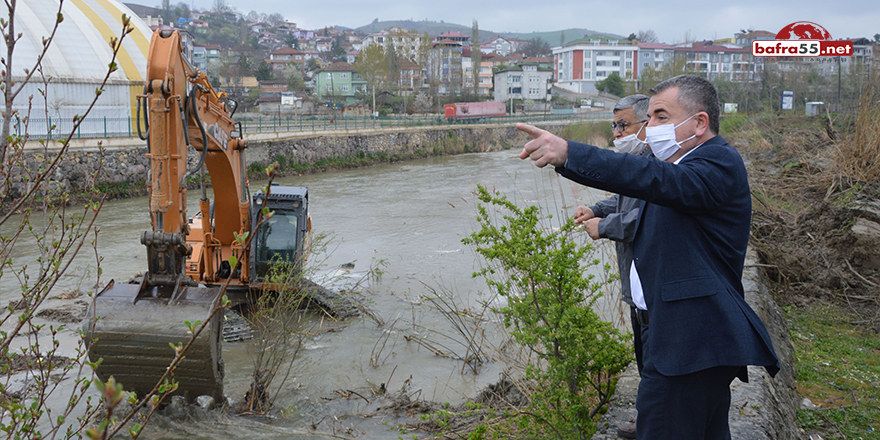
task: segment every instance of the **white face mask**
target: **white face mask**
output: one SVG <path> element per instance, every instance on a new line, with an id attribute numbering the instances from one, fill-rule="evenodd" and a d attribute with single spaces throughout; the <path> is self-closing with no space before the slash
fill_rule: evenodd
<path id="1" fill-rule="evenodd" d="M 650 126 L 646 128 L 646 141 L 650 146 L 655 157 L 663 161 L 672 156 L 682 148 L 680 144 L 696 137 L 696 134 L 679 142 L 676 138 L 675 130 L 682 125 L 694 117 L 696 113 L 677 125 L 671 123 L 657 126 Z"/>
<path id="2" fill-rule="evenodd" d="M 644 149 L 646 142 L 638 139 L 638 135 L 646 125 L 642 123 L 642 126 L 637 133 L 629 135 L 613 141 L 614 145 L 621 153 L 640 154 Z"/>

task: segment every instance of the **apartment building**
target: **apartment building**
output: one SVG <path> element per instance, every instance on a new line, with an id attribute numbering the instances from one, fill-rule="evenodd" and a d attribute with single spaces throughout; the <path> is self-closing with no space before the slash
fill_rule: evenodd
<path id="1" fill-rule="evenodd" d="M 522 63 L 515 66 L 509 67 L 494 74 L 494 101 L 505 101 L 512 99 L 546 100 L 550 92 L 551 81 L 553 74 L 553 70 L 539 67 L 538 63 Z"/>
<path id="2" fill-rule="evenodd" d="M 446 39 L 433 43 L 428 53 L 425 71 L 425 80 L 427 84 L 436 90 L 438 94 L 442 95 L 455 94 L 460 93 L 464 82 L 464 77 L 462 67 L 462 46 L 461 42 L 455 41 L 449 39 Z"/>
<path id="3" fill-rule="evenodd" d="M 710 80 L 721 78 L 736 82 L 752 82 L 758 80 L 758 70 L 751 52 L 751 47 L 746 48 L 733 45 L 717 45 L 710 41 L 694 43 L 690 46 L 674 47 L 675 61 L 685 60 L 686 68 Z"/>
<path id="4" fill-rule="evenodd" d="M 638 61 L 639 47 L 627 40 L 604 40 L 583 38 L 552 49 L 554 66 L 554 75 L 557 81 L 556 86 L 574 93 L 596 93 L 595 83 L 604 80 L 612 73 L 616 73 L 622 78 L 628 81 L 638 77 Z"/>
<path id="5" fill-rule="evenodd" d="M 424 51 L 430 46 L 430 38 L 423 33 L 412 30 L 399 27 L 393 27 L 390 29 L 370 34 L 364 38 L 361 44 L 361 50 L 371 45 L 376 44 L 386 47 L 390 43 L 398 55 L 411 60 L 419 60 L 424 57 Z"/>
<path id="6" fill-rule="evenodd" d="M 500 36 L 495 37 L 485 42 L 481 45 L 481 52 L 486 53 L 482 48 L 487 47 L 493 53 L 504 56 L 510 55 L 515 49 L 515 44 L 510 40 Z"/>
<path id="7" fill-rule="evenodd" d="M 663 43 L 638 43 L 639 50 L 638 53 L 638 64 L 639 62 L 638 76 L 640 79 L 642 73 L 649 68 L 656 70 L 661 69 L 665 63 L 673 63 L 675 56 L 674 47 Z"/>

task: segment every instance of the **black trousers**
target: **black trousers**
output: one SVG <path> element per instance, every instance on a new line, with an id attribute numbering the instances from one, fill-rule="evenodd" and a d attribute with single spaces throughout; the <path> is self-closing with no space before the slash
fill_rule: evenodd
<path id="1" fill-rule="evenodd" d="M 637 363 L 638 371 L 640 375 L 643 369 L 643 352 L 642 354 L 643 346 L 641 336 L 641 326 L 636 316 L 636 308 L 630 305 L 631 313 L 631 321 L 634 340 L 633 340 L 635 356 Z"/>
<path id="2" fill-rule="evenodd" d="M 640 330 L 643 348 L 643 365 L 636 405 L 638 411 L 637 426 L 637 440 L 730 440 L 729 419 L 730 395 L 730 384 L 741 367 L 737 366 L 720 366 L 680 376 L 664 376 L 658 372 L 648 350 L 648 339 L 649 325 L 642 325 Z M 675 355 L 672 353 L 663 353 L 662 355 Z"/>

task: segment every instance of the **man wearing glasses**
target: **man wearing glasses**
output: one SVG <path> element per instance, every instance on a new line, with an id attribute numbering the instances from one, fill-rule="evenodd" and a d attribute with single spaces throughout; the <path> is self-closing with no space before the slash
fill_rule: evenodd
<path id="1" fill-rule="evenodd" d="M 577 206 L 575 214 L 575 222 L 583 225 L 593 240 L 604 238 L 615 241 L 616 250 L 621 283 L 621 299 L 629 305 L 631 310 L 631 320 L 634 338 L 634 348 L 638 369 L 641 374 L 643 365 L 642 358 L 641 326 L 638 320 L 630 288 L 629 272 L 632 261 L 632 240 L 634 236 L 639 216 L 639 199 L 616 195 L 601 201 L 591 207 Z M 652 152 L 645 141 L 645 126 L 648 120 L 649 96 L 635 94 L 623 98 L 617 102 L 613 109 L 614 119 L 612 125 L 615 146 L 620 152 L 642 156 L 651 156 Z M 636 427 L 635 420 L 618 426 L 617 432 L 623 438 L 636 439 Z"/>

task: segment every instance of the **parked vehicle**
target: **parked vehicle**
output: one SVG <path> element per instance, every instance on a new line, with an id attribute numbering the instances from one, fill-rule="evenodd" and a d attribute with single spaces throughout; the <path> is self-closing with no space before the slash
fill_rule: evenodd
<path id="1" fill-rule="evenodd" d="M 504 102 L 472 102 L 468 103 L 445 104 L 445 116 L 448 121 L 472 120 L 493 117 L 506 116 L 506 106 Z"/>

